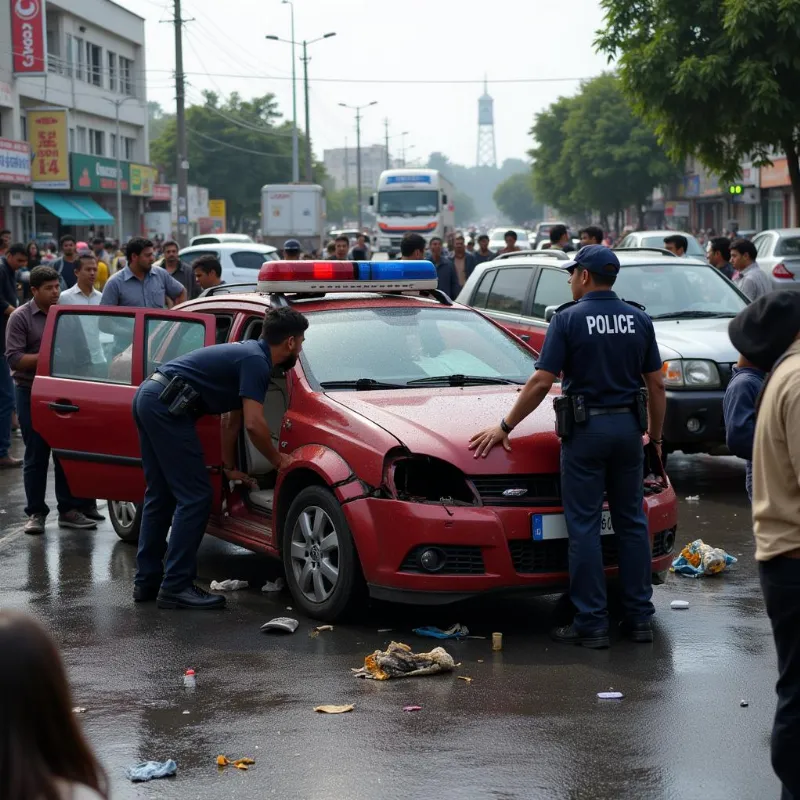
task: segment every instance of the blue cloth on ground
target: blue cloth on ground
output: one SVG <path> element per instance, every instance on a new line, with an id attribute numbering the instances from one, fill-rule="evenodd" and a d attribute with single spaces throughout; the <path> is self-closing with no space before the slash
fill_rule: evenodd
<path id="1" fill-rule="evenodd" d="M 174 760 L 170 759 L 163 762 L 153 761 L 149 761 L 140 763 L 128 768 L 126 772 L 127 777 L 133 782 L 145 782 L 154 779 L 174 776 L 177 772 L 177 764 Z"/>
<path id="2" fill-rule="evenodd" d="M 446 631 L 434 626 L 427 626 L 413 629 L 413 633 L 420 636 L 439 639 L 460 639 L 467 638 L 469 634 L 468 629 L 464 626 L 457 624 Z"/>

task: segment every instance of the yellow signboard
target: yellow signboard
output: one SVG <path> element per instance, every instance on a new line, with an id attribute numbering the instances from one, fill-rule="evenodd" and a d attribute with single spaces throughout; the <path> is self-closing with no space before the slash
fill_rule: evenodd
<path id="1" fill-rule="evenodd" d="M 223 199 L 209 199 L 208 204 L 209 212 L 208 216 L 212 218 L 220 218 L 224 220 L 226 219 L 226 201 Z"/>
<path id="2" fill-rule="evenodd" d="M 32 163 L 32 184 L 35 189 L 70 189 L 68 142 L 68 130 L 67 111 L 63 109 L 47 109 L 32 109 L 27 111 L 28 140 L 31 147 Z"/>
<path id="3" fill-rule="evenodd" d="M 134 196 L 152 196 L 154 191 L 154 186 L 158 178 L 158 173 L 156 168 L 149 166 L 130 163 L 130 194 Z"/>

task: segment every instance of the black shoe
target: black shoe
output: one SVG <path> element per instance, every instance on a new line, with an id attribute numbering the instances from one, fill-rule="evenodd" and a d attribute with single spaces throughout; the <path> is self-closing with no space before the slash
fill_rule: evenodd
<path id="1" fill-rule="evenodd" d="M 651 621 L 633 622 L 624 619 L 620 624 L 620 630 L 622 635 L 634 642 L 641 643 L 652 643 L 654 640 L 654 633 Z"/>
<path id="2" fill-rule="evenodd" d="M 607 629 L 597 629 L 593 631 L 581 632 L 573 625 L 555 628 L 551 632 L 551 638 L 558 643 L 578 645 L 593 649 L 604 649 L 610 647 L 610 641 Z"/>
<path id="3" fill-rule="evenodd" d="M 106 517 L 100 513 L 98 509 L 96 504 L 94 505 L 85 507 L 81 510 L 84 516 L 91 520 L 98 521 L 98 522 L 105 521 Z"/>
<path id="4" fill-rule="evenodd" d="M 147 602 L 156 600 L 158 596 L 160 588 L 158 584 L 154 585 L 135 585 L 133 591 L 133 598 L 135 602 Z"/>
<path id="5" fill-rule="evenodd" d="M 180 608 L 205 610 L 224 607 L 226 602 L 225 597 L 209 593 L 197 586 L 191 585 L 178 592 L 167 592 L 162 589 L 157 593 L 157 607 L 164 609 L 176 609 Z"/>

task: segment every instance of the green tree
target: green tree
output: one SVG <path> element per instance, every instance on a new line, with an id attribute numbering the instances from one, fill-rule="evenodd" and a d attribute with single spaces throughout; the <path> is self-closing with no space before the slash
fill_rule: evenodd
<path id="1" fill-rule="evenodd" d="M 504 216 L 514 223 L 519 225 L 542 218 L 542 206 L 535 201 L 530 171 L 523 173 L 517 173 L 508 178 L 498 185 L 493 194 L 493 198 L 495 203 Z"/>
<path id="2" fill-rule="evenodd" d="M 327 192 L 326 197 L 326 203 L 327 221 L 333 224 L 342 225 L 347 222 L 351 222 L 357 219 L 358 214 L 357 197 L 357 189 L 353 187 Z"/>
<path id="3" fill-rule="evenodd" d="M 637 116 L 623 94 L 619 79 L 613 74 L 604 74 L 583 84 L 579 93 L 571 98 L 563 98 L 537 119 L 532 132 L 539 145 L 530 153 L 534 159 L 534 188 L 537 194 L 567 214 L 578 215 L 585 209 L 598 210 L 604 219 L 634 204 L 640 211 L 652 189 L 677 177 L 677 169 L 659 144 L 651 128 Z"/>
<path id="4" fill-rule="evenodd" d="M 474 201 L 470 195 L 460 190 L 456 189 L 454 195 L 453 202 L 455 206 L 455 221 L 457 226 L 463 226 L 477 221 L 477 213 Z"/>
<path id="5" fill-rule="evenodd" d="M 174 115 L 165 113 L 160 103 L 153 101 L 148 101 L 147 105 L 148 111 L 148 131 L 149 141 L 152 142 L 160 137 L 170 120 L 174 120 Z"/>
<path id="6" fill-rule="evenodd" d="M 611 58 L 616 58 L 623 85 L 637 112 L 650 122 L 675 159 L 694 156 L 725 180 L 737 178 L 742 159 L 765 165 L 776 150 L 786 155 L 798 215 L 800 212 L 800 3 L 784 0 L 726 0 L 722 2 L 679 0 L 602 0 L 606 25 L 598 34 L 597 47 Z"/>

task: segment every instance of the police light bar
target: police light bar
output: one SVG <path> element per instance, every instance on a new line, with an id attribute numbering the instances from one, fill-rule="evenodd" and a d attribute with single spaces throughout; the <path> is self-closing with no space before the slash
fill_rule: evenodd
<path id="1" fill-rule="evenodd" d="M 438 284 L 436 268 L 430 261 L 407 261 L 400 260 L 375 262 L 353 261 L 274 261 L 265 263 L 260 269 L 258 277 L 258 291 L 264 293 L 376 292 L 393 291 L 416 291 L 436 289 Z"/>

